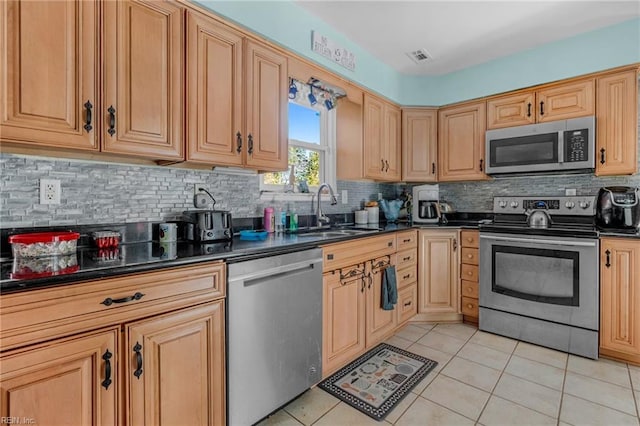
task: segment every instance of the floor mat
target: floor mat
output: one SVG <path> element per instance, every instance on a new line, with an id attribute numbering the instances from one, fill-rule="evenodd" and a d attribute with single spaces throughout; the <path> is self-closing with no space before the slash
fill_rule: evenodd
<path id="1" fill-rule="evenodd" d="M 324 390 L 376 420 L 382 420 L 431 370 L 437 366 L 437 362 L 388 344 L 382 343 L 321 382 L 318 386 Z"/>

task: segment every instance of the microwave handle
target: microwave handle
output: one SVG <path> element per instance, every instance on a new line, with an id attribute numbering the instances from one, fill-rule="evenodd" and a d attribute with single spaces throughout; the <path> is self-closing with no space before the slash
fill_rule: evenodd
<path id="1" fill-rule="evenodd" d="M 558 131 L 558 152 L 559 150 L 558 157 L 558 163 L 561 164 L 565 162 L 564 156 L 565 152 L 564 145 L 564 131 Z"/>

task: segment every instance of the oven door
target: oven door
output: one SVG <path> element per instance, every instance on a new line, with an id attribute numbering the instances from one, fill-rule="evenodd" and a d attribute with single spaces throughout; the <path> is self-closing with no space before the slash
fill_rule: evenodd
<path id="1" fill-rule="evenodd" d="M 598 254 L 598 239 L 558 239 L 554 237 L 480 233 L 480 286 L 479 303 L 481 307 L 587 329 L 598 330 L 599 315 Z"/>

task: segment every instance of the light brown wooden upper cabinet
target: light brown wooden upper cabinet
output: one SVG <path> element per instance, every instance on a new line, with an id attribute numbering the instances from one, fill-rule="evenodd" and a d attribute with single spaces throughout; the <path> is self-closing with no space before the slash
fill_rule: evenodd
<path id="1" fill-rule="evenodd" d="M 364 97 L 363 137 L 364 141 L 364 170 L 366 178 L 387 181 L 399 181 L 401 177 L 401 112 L 400 108 L 365 92 Z"/>
<path id="2" fill-rule="evenodd" d="M 601 238 L 600 263 L 601 278 L 600 353 L 640 365 L 640 242 L 634 239 L 614 238 Z"/>
<path id="3" fill-rule="evenodd" d="M 597 78 L 597 95 L 596 116 L 597 124 L 596 147 L 596 175 L 619 175 L 636 173 L 637 169 L 637 80 L 638 76 L 636 68 L 630 70 L 622 71 Z"/>
<path id="4" fill-rule="evenodd" d="M 410 182 L 433 182 L 437 181 L 437 109 L 404 108 L 402 111 L 402 180 Z"/>
<path id="5" fill-rule="evenodd" d="M 288 161 L 287 95 L 287 58 L 263 44 L 246 39 L 243 34 L 213 19 L 189 10 L 187 19 L 187 161 L 216 165 L 233 166 L 244 166 L 260 170 L 286 170 Z"/>
<path id="6" fill-rule="evenodd" d="M 2 61 L 0 68 L 0 139 L 39 145 L 97 151 L 99 147 L 98 128 L 96 124 L 96 113 L 98 86 L 98 30 L 99 26 L 98 3 L 93 1 L 57 1 L 53 2 L 3 1 L 0 5 L 0 33 L 2 37 L 0 44 L 0 57 Z"/>
<path id="7" fill-rule="evenodd" d="M 528 124 L 594 115 L 595 111 L 595 100 L 594 79 L 543 86 L 536 90 L 522 91 L 493 98 L 487 101 L 487 129 L 494 129 Z"/>
<path id="8" fill-rule="evenodd" d="M 484 172 L 485 118 L 485 102 L 473 102 L 441 108 L 438 112 L 438 149 L 439 181 L 483 180 L 488 178 Z"/>
<path id="9" fill-rule="evenodd" d="M 184 158 L 183 140 L 184 86 L 184 9 L 178 5 L 170 2 L 128 0 L 104 2 L 103 46 L 104 64 L 103 111 L 103 152 L 138 156 L 155 159 L 180 160 Z"/>
<path id="10" fill-rule="evenodd" d="M 246 45 L 246 63 L 245 68 L 246 88 L 246 116 L 247 166 L 258 170 L 275 171 L 286 170 L 288 166 L 288 89 L 287 58 L 265 45 L 248 39 Z"/>

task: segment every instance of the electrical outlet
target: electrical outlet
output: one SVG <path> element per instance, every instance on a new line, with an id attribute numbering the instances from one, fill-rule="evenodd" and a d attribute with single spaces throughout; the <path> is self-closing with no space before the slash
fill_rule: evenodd
<path id="1" fill-rule="evenodd" d="M 341 203 L 344 204 L 348 204 L 348 191 L 346 190 L 342 190 L 341 193 Z"/>
<path id="2" fill-rule="evenodd" d="M 576 189 L 574 188 L 566 188 L 565 191 L 565 196 L 576 196 Z"/>
<path id="3" fill-rule="evenodd" d="M 40 179 L 40 204 L 60 204 L 61 196 L 61 186 L 59 180 L 47 179 Z"/>
<path id="4" fill-rule="evenodd" d="M 381 192 L 378 192 L 378 200 L 382 200 L 383 197 Z"/>
<path id="5" fill-rule="evenodd" d="M 205 187 L 205 185 L 201 183 L 197 183 L 195 184 L 194 185 L 194 195 L 196 195 L 201 192 L 200 189 Z"/>

